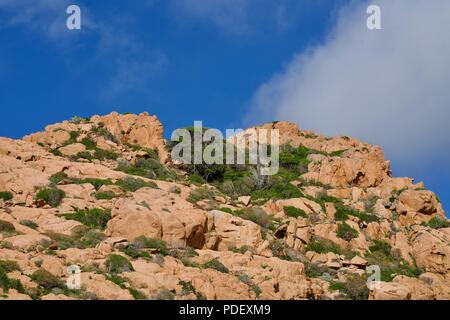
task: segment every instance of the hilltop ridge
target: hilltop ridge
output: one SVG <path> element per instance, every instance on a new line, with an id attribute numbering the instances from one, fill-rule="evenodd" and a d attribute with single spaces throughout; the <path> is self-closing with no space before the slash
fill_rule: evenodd
<path id="1" fill-rule="evenodd" d="M 450 299 L 450 225 L 438 197 L 421 183 L 409 178 L 394 176 L 381 148 L 349 137 L 325 137 L 288 122 L 267 123 L 255 129 L 277 129 L 280 133 L 280 171 L 274 176 L 260 176 L 253 165 L 175 165 L 170 158 L 170 144 L 163 137 L 163 127 L 158 118 L 147 113 L 122 115 L 115 112 L 108 115 L 74 119 L 47 126 L 44 131 L 28 135 L 19 140 L 0 138 L 0 287 L 7 299 L 377 299 Z M 81 290 L 67 289 L 67 269 L 72 264 L 81 268 Z M 366 285 L 370 265 L 380 267 L 380 281 L 369 289 Z"/>

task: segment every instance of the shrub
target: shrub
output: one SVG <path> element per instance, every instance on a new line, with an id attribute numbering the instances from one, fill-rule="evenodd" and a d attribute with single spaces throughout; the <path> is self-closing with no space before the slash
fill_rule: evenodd
<path id="1" fill-rule="evenodd" d="M 57 184 L 63 181 L 64 180 L 68 179 L 68 175 L 65 173 L 61 171 L 54 174 L 49 178 L 50 182 L 54 183 L 52 184 Z"/>
<path id="2" fill-rule="evenodd" d="M 16 271 L 20 271 L 19 267 L 15 261 L 4 260 L 0 260 L 0 288 L 2 288 L 4 293 L 8 293 L 10 289 L 14 289 L 18 291 L 20 293 L 25 293 L 24 287 L 20 281 L 16 279 L 10 279 L 7 274 L 10 272 Z"/>
<path id="3" fill-rule="evenodd" d="M 60 156 L 59 157 L 63 156 L 63 155 L 60 150 L 56 149 L 50 149 L 50 153 L 51 153 L 56 156 Z"/>
<path id="4" fill-rule="evenodd" d="M 35 282 L 40 286 L 47 289 L 58 288 L 64 288 L 64 286 L 62 282 L 55 276 L 46 270 L 44 269 L 40 269 L 36 271 L 31 275 L 31 279 Z"/>
<path id="5" fill-rule="evenodd" d="M 386 256 L 388 257 L 392 254 L 391 253 L 392 248 L 390 244 L 385 241 L 381 240 L 374 240 L 370 246 L 369 245 L 369 249 L 371 252 L 375 252 L 378 251 L 382 253 Z"/>
<path id="6" fill-rule="evenodd" d="M 338 227 L 337 236 L 347 241 L 349 241 L 353 239 L 358 237 L 358 231 L 354 229 L 349 225 L 346 223 L 344 222 L 338 225 Z"/>
<path id="7" fill-rule="evenodd" d="M 268 215 L 264 210 L 258 207 L 254 207 L 250 208 L 245 208 L 241 210 L 236 210 L 233 214 L 243 219 L 252 221 L 253 222 L 266 229 L 274 230 L 275 228 L 273 224 L 274 221 L 272 216 Z"/>
<path id="8" fill-rule="evenodd" d="M 134 288 L 130 287 L 129 286 L 128 290 L 135 300 L 146 300 L 147 298 L 147 296 L 142 292 Z"/>
<path id="9" fill-rule="evenodd" d="M 140 189 L 145 187 L 154 188 L 158 188 L 157 184 L 153 182 L 147 182 L 141 179 L 128 176 L 124 178 L 118 181 L 117 181 L 116 185 L 120 187 L 125 191 L 135 192 L 136 191 Z"/>
<path id="10" fill-rule="evenodd" d="M 174 300 L 175 298 L 175 294 L 169 290 L 164 288 L 156 295 L 154 299 L 157 300 Z"/>
<path id="11" fill-rule="evenodd" d="M 131 175 L 140 176 L 151 179 L 158 179 L 163 180 L 172 179 L 176 179 L 176 175 L 170 170 L 160 163 L 158 159 L 151 158 L 149 159 L 141 159 L 137 160 L 136 164 L 133 166 L 128 163 L 120 163 L 116 170 L 124 172 Z"/>
<path id="12" fill-rule="evenodd" d="M 19 222 L 22 226 L 23 225 L 35 230 L 36 229 L 38 228 L 38 225 L 32 221 L 30 220 L 22 220 Z"/>
<path id="13" fill-rule="evenodd" d="M 13 194 L 10 192 L 0 192 L 0 199 L 2 199 L 6 201 L 12 200 L 13 198 Z"/>
<path id="14" fill-rule="evenodd" d="M 98 148 L 95 148 L 93 158 L 100 160 L 117 160 L 118 156 L 118 154 L 114 152 Z"/>
<path id="15" fill-rule="evenodd" d="M 224 266 L 217 258 L 216 258 L 207 262 L 202 265 L 202 268 L 208 268 L 213 269 L 220 272 L 225 273 L 229 273 L 229 269 Z"/>
<path id="16" fill-rule="evenodd" d="M 357 275 L 351 275 L 347 277 L 347 282 L 331 282 L 330 289 L 334 290 L 338 290 L 342 292 L 347 295 L 347 297 L 353 300 L 367 300 L 369 296 L 369 289 L 367 288 L 366 281 L 367 281 L 366 277 Z"/>
<path id="17" fill-rule="evenodd" d="M 65 192 L 61 190 L 54 187 L 50 187 L 52 188 L 46 188 L 39 191 L 36 196 L 36 199 L 45 201 L 46 203 L 53 207 L 57 207 L 65 196 Z"/>
<path id="18" fill-rule="evenodd" d="M 128 260 L 128 259 L 120 255 L 115 254 L 111 254 L 107 259 L 105 263 L 107 269 L 109 273 L 118 273 L 134 271 L 134 270 L 131 264 Z"/>
<path id="19" fill-rule="evenodd" d="M 279 180 L 268 188 L 264 189 L 258 190 L 251 192 L 252 199 L 261 199 L 268 200 L 272 199 L 275 200 L 282 199 L 299 198 L 303 195 L 299 189 L 287 181 Z"/>
<path id="20" fill-rule="evenodd" d="M 98 192 L 95 194 L 95 198 L 98 200 L 108 200 L 112 199 L 116 197 L 115 193 L 111 191 L 107 191 L 103 192 Z"/>
<path id="21" fill-rule="evenodd" d="M 89 227 L 93 228 L 97 228 L 102 230 L 106 228 L 108 222 L 111 218 L 111 214 L 110 210 L 105 210 L 97 208 L 86 210 L 78 210 L 74 213 L 67 213 L 62 215 L 69 220 L 73 220 L 78 221 Z"/>
<path id="22" fill-rule="evenodd" d="M 446 228 L 450 227 L 450 222 L 447 220 L 436 216 L 429 220 L 425 225 L 430 227 L 434 229 L 437 229 Z"/>
<path id="23" fill-rule="evenodd" d="M 305 262 L 305 273 L 308 277 L 313 278 L 317 278 L 322 276 L 325 274 L 332 274 L 336 272 L 325 265 L 319 265 L 315 263 Z"/>
<path id="24" fill-rule="evenodd" d="M 91 131 L 96 135 L 96 136 L 105 138 L 105 139 L 113 142 L 117 144 L 121 143 L 119 141 L 107 128 L 103 127 L 101 123 L 100 122 L 98 126 L 94 126 Z"/>
<path id="25" fill-rule="evenodd" d="M 307 244 L 305 250 L 308 251 L 313 251 L 319 253 L 325 253 L 332 252 L 339 255 L 343 253 L 340 247 L 332 241 L 324 239 L 314 239 L 314 240 Z"/>
<path id="26" fill-rule="evenodd" d="M 393 280 L 396 275 L 405 275 L 411 277 L 418 277 L 423 271 L 414 264 L 410 265 L 405 261 L 401 259 L 396 255 L 393 254 L 391 247 L 387 242 L 381 241 L 373 241 L 369 248 L 371 252 L 365 255 L 365 257 L 369 264 L 375 264 L 380 266 L 381 272 L 381 280 L 388 282 Z"/>
<path id="27" fill-rule="evenodd" d="M 231 208 L 223 207 L 221 208 L 219 208 L 219 210 L 230 214 L 233 214 L 233 210 Z"/>
<path id="28" fill-rule="evenodd" d="M 90 161 L 92 161 L 94 158 L 90 151 L 82 151 L 78 153 L 75 156 L 71 156 L 69 160 L 76 161 L 80 159 L 84 159 Z"/>
<path id="29" fill-rule="evenodd" d="M 8 260 L 0 260 L 0 269 L 8 273 L 15 271 L 22 271 L 16 261 Z"/>
<path id="30" fill-rule="evenodd" d="M 69 131 L 70 138 L 62 144 L 64 145 L 62 146 L 66 146 L 71 144 L 76 143 L 79 136 L 80 135 L 79 132 L 75 131 L 71 131 L 70 133 Z"/>
<path id="31" fill-rule="evenodd" d="M 297 208 L 293 206 L 285 206 L 284 208 L 284 212 L 287 216 L 296 218 L 301 217 L 306 218 L 308 217 L 304 210 Z"/>
<path id="32" fill-rule="evenodd" d="M 188 201 L 195 203 L 202 200 L 209 199 L 213 199 L 215 195 L 214 191 L 211 188 L 207 187 L 200 187 L 193 190 L 191 191 L 188 197 Z"/>
<path id="33" fill-rule="evenodd" d="M 84 146 L 85 144 L 86 149 L 91 150 L 96 148 L 96 143 L 93 139 L 89 137 L 86 137 L 81 140 L 81 142 Z"/>
<path id="34" fill-rule="evenodd" d="M 87 183 L 91 184 L 96 188 L 94 189 L 98 190 L 104 185 L 113 185 L 113 182 L 109 179 L 88 178 L 82 179 L 72 179 L 74 178 L 70 179 L 75 183 L 78 184 L 82 184 Z"/>
<path id="35" fill-rule="evenodd" d="M 167 255 L 168 253 L 167 246 L 165 241 L 161 239 L 150 238 L 143 236 L 141 236 L 137 238 L 132 242 L 132 246 L 137 249 L 148 248 L 155 249 L 160 253 L 163 255 Z"/>
<path id="36" fill-rule="evenodd" d="M 257 299 L 258 298 L 259 298 L 262 292 L 261 288 L 256 284 L 252 284 L 254 285 L 251 285 L 251 289 L 255 294 Z"/>
<path id="37" fill-rule="evenodd" d="M 78 226 L 74 228 L 71 235 L 67 235 L 49 232 L 47 235 L 49 237 L 56 243 L 58 249 L 64 250 L 70 248 L 78 248 L 80 249 L 93 248 L 107 237 L 101 232 L 95 230 L 91 230 L 85 226 Z"/>
<path id="38" fill-rule="evenodd" d="M 17 234 L 17 232 L 13 224 L 7 221 L 1 220 L 0 221 L 0 234 L 3 234 L 4 236 L 8 236 Z"/>

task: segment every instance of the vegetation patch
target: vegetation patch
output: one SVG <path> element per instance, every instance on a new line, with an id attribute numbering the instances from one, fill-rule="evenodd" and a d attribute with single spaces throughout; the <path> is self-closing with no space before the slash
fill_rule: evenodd
<path id="1" fill-rule="evenodd" d="M 154 188 L 158 188 L 157 184 L 153 182 L 147 182 L 141 179 L 128 176 L 118 181 L 115 183 L 125 191 L 135 192 L 136 191 L 140 189 L 145 187 Z"/>
<path id="2" fill-rule="evenodd" d="M 346 295 L 348 299 L 355 300 L 368 300 L 369 294 L 369 290 L 366 283 L 368 279 L 364 276 L 354 275 L 349 275 L 346 282 L 333 282 L 329 285 L 331 290 L 337 290 L 341 292 Z"/>
<path id="3" fill-rule="evenodd" d="M 218 259 L 219 258 L 215 258 L 201 265 L 202 268 L 207 269 L 213 269 L 220 272 L 225 273 L 229 273 L 229 269 L 224 266 Z"/>
<path id="4" fill-rule="evenodd" d="M 295 218 L 301 217 L 303 218 L 307 218 L 308 216 L 304 210 L 297 208 L 293 206 L 285 206 L 284 208 L 284 212 L 287 216 Z"/>
<path id="5" fill-rule="evenodd" d="M 73 220 L 78 221 L 91 228 L 95 228 L 103 230 L 106 228 L 108 222 L 111 218 L 111 214 L 110 210 L 105 210 L 97 208 L 92 209 L 84 210 L 78 210 L 74 213 L 67 213 L 62 215 L 69 220 Z"/>
<path id="6" fill-rule="evenodd" d="M 43 201 L 52 207 L 58 207 L 61 202 L 65 196 L 65 192 L 55 187 L 48 187 L 50 188 L 41 189 L 36 195 L 36 200 L 41 200 Z"/>
<path id="7" fill-rule="evenodd" d="M 14 236 L 20 233 L 18 231 L 17 232 L 13 224 L 9 222 L 4 220 L 0 220 L 0 234 L 6 237 Z"/>
<path id="8" fill-rule="evenodd" d="M 347 223 L 343 222 L 338 225 L 337 235 L 338 237 L 347 241 L 349 241 L 353 239 L 358 237 L 358 231 L 353 228 L 349 225 Z"/>
<path id="9" fill-rule="evenodd" d="M 109 273 L 115 274 L 125 272 L 129 272 L 134 271 L 134 270 L 131 264 L 128 259 L 123 256 L 115 254 L 111 254 L 107 259 L 105 263 L 105 265 Z"/>
<path id="10" fill-rule="evenodd" d="M 40 269 L 36 271 L 31 275 L 31 277 L 32 281 L 36 282 L 38 285 L 42 287 L 47 289 L 60 288 L 64 288 L 62 281 L 51 273 L 44 269 Z"/>
<path id="11" fill-rule="evenodd" d="M 10 192 L 0 192 L 0 199 L 3 199 L 5 201 L 9 201 L 13 199 L 13 194 Z"/>
<path id="12" fill-rule="evenodd" d="M 396 275 L 404 275 L 410 277 L 417 277 L 424 272 L 414 264 L 412 265 L 409 264 L 398 255 L 395 250 L 392 250 L 391 246 L 387 242 L 383 241 L 373 241 L 369 248 L 371 250 L 366 254 L 365 258 L 370 264 L 379 265 L 381 270 L 381 280 L 387 282 L 391 282 Z"/>
<path id="13" fill-rule="evenodd" d="M 447 220 L 443 218 L 436 216 L 435 216 L 426 223 L 424 225 L 432 228 L 435 229 L 447 228 L 450 227 L 450 222 Z"/>
<path id="14" fill-rule="evenodd" d="M 0 260 L 0 287 L 3 291 L 3 293 L 8 294 L 10 289 L 14 289 L 18 291 L 20 293 L 25 293 L 25 290 L 22 284 L 19 280 L 9 278 L 7 274 L 14 271 L 21 271 L 19 266 L 18 265 L 15 261 L 4 260 Z"/>
<path id="15" fill-rule="evenodd" d="M 55 233 L 50 232 L 50 233 L 45 234 L 51 238 L 57 249 L 64 250 L 70 248 L 77 248 L 82 249 L 93 248 L 107 238 L 104 234 L 97 230 L 92 230 L 85 226 L 79 226 L 74 228 L 71 235 L 67 235 Z M 50 244 L 47 245 L 50 246 Z"/>
<path id="16" fill-rule="evenodd" d="M 22 220 L 19 222 L 22 226 L 23 225 L 35 230 L 38 228 L 38 225 L 32 221 L 30 220 Z"/>

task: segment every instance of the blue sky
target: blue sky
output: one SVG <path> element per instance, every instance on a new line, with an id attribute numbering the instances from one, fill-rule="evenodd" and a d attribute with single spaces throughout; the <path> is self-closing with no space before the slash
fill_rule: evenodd
<path id="1" fill-rule="evenodd" d="M 279 87 L 297 57 L 307 54 L 315 49 L 329 46 L 330 41 L 346 30 L 342 25 L 349 9 L 366 1 L 336 0 L 151 0 L 72 1 L 60 0 L 0 0 L 0 106 L 2 110 L 0 136 L 19 138 L 26 134 L 41 130 L 45 125 L 68 119 L 76 115 L 85 116 L 108 113 L 112 111 L 138 113 L 144 111 L 157 115 L 165 127 L 166 134 L 179 127 L 192 125 L 194 120 L 202 120 L 206 126 L 219 128 L 236 127 L 267 120 L 298 120 L 283 109 L 284 105 L 277 101 L 268 107 L 281 112 L 268 112 L 268 119 L 248 115 L 259 108 L 258 96 L 266 97 L 266 87 Z M 435 163 L 426 167 L 413 165 L 394 152 L 397 148 L 387 146 L 387 157 L 393 156 L 394 176 L 413 176 L 436 192 L 445 203 L 450 203 L 450 191 L 447 186 L 450 173 L 445 164 Z M 82 30 L 73 31 L 66 30 L 66 9 L 69 4 L 79 4 L 82 14 Z M 366 138 L 365 132 L 353 132 L 345 127 L 339 127 L 327 132 L 313 122 L 307 122 L 308 128 L 324 134 L 352 134 L 359 138 Z M 367 134 L 367 141 L 383 145 L 383 140 Z M 365 12 L 358 11 L 362 18 L 366 19 Z M 339 123 L 339 110 L 335 119 Z"/>

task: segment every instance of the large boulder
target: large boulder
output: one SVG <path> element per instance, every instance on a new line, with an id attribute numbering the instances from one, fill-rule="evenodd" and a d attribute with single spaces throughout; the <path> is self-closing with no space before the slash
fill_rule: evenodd
<path id="1" fill-rule="evenodd" d="M 177 195 L 170 194 L 166 191 L 152 188 L 142 188 L 133 194 L 132 198 L 123 198 L 117 201 L 112 211 L 112 219 L 108 222 L 108 226 L 106 231 L 109 236 L 119 237 L 123 237 L 130 241 L 139 236 L 145 236 L 153 238 L 161 238 L 167 242 L 172 246 L 184 246 L 188 245 L 195 248 L 201 248 L 204 244 L 204 235 L 206 227 L 206 216 L 201 210 L 193 208 L 193 205 Z"/>
<path id="2" fill-rule="evenodd" d="M 244 246 L 256 248 L 263 242 L 260 227 L 256 224 L 254 222 L 237 217 L 222 211 L 214 210 L 209 212 L 208 213 L 208 232 L 206 242 L 209 249 L 220 250 L 228 250 L 232 248 L 239 248 Z"/>

